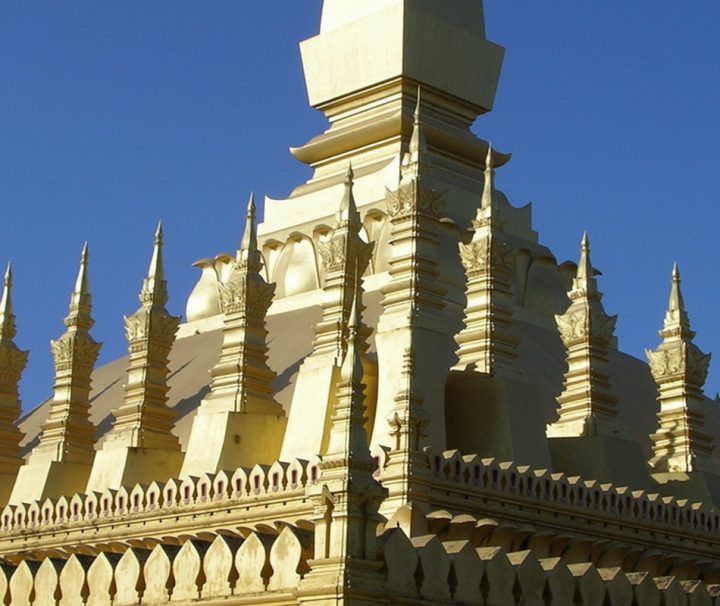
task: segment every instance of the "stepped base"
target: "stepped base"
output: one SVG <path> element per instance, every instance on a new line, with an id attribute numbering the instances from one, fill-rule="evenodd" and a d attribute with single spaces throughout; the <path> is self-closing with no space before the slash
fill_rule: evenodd
<path id="1" fill-rule="evenodd" d="M 551 460 L 545 435 L 545 427 L 542 420 L 535 415 L 528 414 L 529 404 L 537 398 L 531 385 L 521 377 L 492 376 L 470 370 L 454 370 L 448 377 L 446 389 L 446 412 L 448 448 L 505 461 L 513 461 L 517 464 L 527 464 L 537 468 L 550 468 Z M 478 419 L 478 423 L 467 423 L 467 419 Z"/>
<path id="2" fill-rule="evenodd" d="M 709 506 L 720 507 L 720 476 L 711 473 L 701 471 L 687 472 L 666 472 L 652 473 L 652 478 L 657 484 L 656 489 L 663 494 L 671 495 L 678 499 L 686 498 L 693 502 L 701 502 Z"/>
<path id="3" fill-rule="evenodd" d="M 55 499 L 64 496 L 69 497 L 77 493 L 85 493 L 91 469 L 91 465 L 53 461 L 43 461 L 41 462 L 31 462 L 21 467 L 11 493 L 9 503 L 14 505 L 36 501 L 43 501 L 47 498 Z"/>
<path id="4" fill-rule="evenodd" d="M 570 476 L 577 475 L 586 480 L 597 480 L 603 483 L 612 483 L 617 486 L 625 486 L 635 489 L 648 489 L 651 484 L 648 468 L 640 445 L 625 439 L 607 436 L 595 435 L 591 436 L 554 438 L 548 439 L 552 456 L 553 470 Z"/>
<path id="5" fill-rule="evenodd" d="M 178 477 L 182 463 L 183 455 L 181 451 L 158 449 L 127 447 L 115 447 L 97 451 L 88 483 L 87 492 L 100 492 L 108 488 L 117 489 L 123 486 L 129 489 L 137 483 L 147 485 L 155 481 L 162 484 L 172 477 Z"/>
<path id="6" fill-rule="evenodd" d="M 187 450 L 181 472 L 182 477 L 193 476 L 225 470 L 231 471 L 239 467 L 251 467 L 257 464 L 269 465 L 278 460 L 287 422 L 287 417 L 261 414 L 232 412 L 227 411 L 206 413 L 201 410 L 194 418 Z"/>

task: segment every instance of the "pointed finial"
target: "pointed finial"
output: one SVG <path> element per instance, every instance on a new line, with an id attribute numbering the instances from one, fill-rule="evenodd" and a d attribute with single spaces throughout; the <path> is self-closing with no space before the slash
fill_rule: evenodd
<path id="1" fill-rule="evenodd" d="M 9 261 L 4 276 L 4 284 L 2 294 L 0 297 L 0 340 L 7 339 L 12 339 L 15 335 L 14 315 L 13 315 L 11 291 L 12 289 L 12 273 L 11 264 Z"/>
<path id="2" fill-rule="evenodd" d="M 256 208 L 254 192 L 251 192 L 247 207 L 245 228 L 242 239 L 240 248 L 237 252 L 236 259 L 237 266 L 246 267 L 253 271 L 260 271 L 262 264 L 260 253 L 258 249 L 257 238 L 256 215 Z"/>
<path id="3" fill-rule="evenodd" d="M 422 155 L 426 152 L 427 146 L 425 138 L 421 113 L 421 89 L 418 85 L 417 94 L 417 101 L 414 116 L 414 125 L 409 146 L 410 162 L 412 163 L 416 163 L 420 160 Z"/>
<path id="4" fill-rule="evenodd" d="M 80 266 L 75 286 L 75 294 L 88 294 L 89 292 L 88 263 L 89 253 L 88 241 L 85 241 L 82 249 L 81 256 Z"/>
<path id="5" fill-rule="evenodd" d="M 164 265 L 162 256 L 163 238 L 163 232 L 161 220 L 158 224 L 155 234 L 154 247 L 148 271 L 148 278 L 158 280 L 162 280 L 164 277 Z"/>
<path id="6" fill-rule="evenodd" d="M 354 197 L 354 173 L 351 162 L 349 163 L 345 178 L 345 187 L 339 210 L 337 214 L 337 220 L 338 226 L 345 224 L 351 225 L 359 228 L 361 221 L 360 217 Z"/>
<path id="7" fill-rule="evenodd" d="M 674 311 L 682 313 L 685 312 L 685 306 L 680 286 L 681 282 L 680 274 L 677 262 L 673 264 L 672 274 L 671 289 L 668 307 L 668 311 Z"/>
<path id="8" fill-rule="evenodd" d="M 484 175 L 484 183 L 481 201 L 481 209 L 491 208 L 493 203 L 494 195 L 494 164 L 492 143 L 488 142 L 488 150 L 486 155 Z"/>
<path id="9" fill-rule="evenodd" d="M 8 262 L 4 276 L 4 286 L 1 299 L 0 297 L 0 313 L 12 313 L 11 295 L 12 281 L 12 270 L 11 263 Z"/>
<path id="10" fill-rule="evenodd" d="M 584 288 L 587 290 L 594 278 L 590 260 L 590 250 L 589 239 L 587 230 L 585 230 L 581 242 L 580 260 L 577 267 L 576 280 L 577 284 L 576 288 Z"/>
<path id="11" fill-rule="evenodd" d="M 679 268 L 677 263 L 674 263 L 671 275 L 671 286 L 667 310 L 665 316 L 663 328 L 660 332 L 663 339 L 677 337 L 681 339 L 691 340 L 696 334 L 691 330 L 689 316 L 686 310 L 681 288 L 681 281 Z"/>
<path id="12" fill-rule="evenodd" d="M 348 320 L 348 327 L 347 350 L 341 369 L 341 377 L 344 382 L 358 382 L 362 381 L 363 371 L 360 355 L 360 348 L 358 343 L 360 332 L 360 308 L 361 304 L 360 299 L 360 278 L 357 264 L 356 264 L 353 302 Z"/>
<path id="13" fill-rule="evenodd" d="M 155 234 L 152 254 L 147 275 L 143 282 L 143 286 L 139 298 L 144 305 L 157 305 L 164 306 L 167 302 L 168 298 L 167 289 L 167 284 L 164 278 L 164 264 L 162 251 L 163 247 L 163 234 L 162 223 L 159 222 Z"/>

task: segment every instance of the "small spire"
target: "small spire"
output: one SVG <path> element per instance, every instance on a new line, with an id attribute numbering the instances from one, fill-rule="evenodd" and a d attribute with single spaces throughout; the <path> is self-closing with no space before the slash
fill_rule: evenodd
<path id="1" fill-rule="evenodd" d="M 163 244 L 163 232 L 161 220 L 156 228 L 153 250 L 147 276 L 144 281 L 142 290 L 140 296 L 140 302 L 145 303 L 164 305 L 167 301 L 167 284 L 164 278 L 164 265 L 162 252 Z"/>
<path id="2" fill-rule="evenodd" d="M 363 371 L 360 354 L 360 342 L 359 344 L 361 323 L 360 316 L 360 304 L 359 300 L 360 292 L 360 278 L 358 274 L 358 269 L 356 264 L 353 302 L 348 322 L 348 327 L 347 350 L 341 369 L 341 377 L 342 381 L 347 383 L 354 382 L 359 383 L 362 379 Z"/>
<path id="3" fill-rule="evenodd" d="M 427 146 L 425 138 L 421 110 L 421 87 L 418 85 L 417 94 L 417 101 L 414 116 L 414 124 L 409 146 L 410 160 L 413 163 L 417 162 L 420 158 L 427 150 Z"/>
<path id="4" fill-rule="evenodd" d="M 680 274 L 677 262 L 675 262 L 672 271 L 672 277 L 670 297 L 669 298 L 668 311 L 676 311 L 681 313 L 685 313 L 685 307 L 680 285 L 681 281 Z"/>
<path id="5" fill-rule="evenodd" d="M 250 252 L 257 250 L 257 244 L 255 224 L 256 216 L 256 208 L 254 192 L 251 192 L 247 206 L 246 217 L 246 225 L 241 244 L 241 250 Z"/>
<path id="6" fill-rule="evenodd" d="M 92 298 L 90 293 L 89 276 L 88 265 L 89 267 L 89 248 L 88 243 L 86 240 L 82 248 L 80 264 L 73 292 L 71 296 L 69 308 L 69 314 L 65 321 L 66 328 L 77 327 L 87 331 L 94 323 L 90 315 L 92 303 Z"/>
<path id="7" fill-rule="evenodd" d="M 0 340 L 8 339 L 11 340 L 15 335 L 15 327 L 11 293 L 12 289 L 12 273 L 11 262 L 8 263 L 4 277 L 4 284 L 2 294 L 0 297 Z"/>
<path id="8" fill-rule="evenodd" d="M 89 294 L 88 262 L 89 252 L 88 242 L 85 240 L 81 254 L 81 260 L 77 278 L 76 281 L 74 294 L 78 295 L 83 294 Z"/>
<path id="9" fill-rule="evenodd" d="M 488 145 L 488 149 L 486 157 L 484 175 L 485 176 L 482 196 L 481 201 L 481 209 L 491 208 L 492 206 L 494 194 L 494 162 L 492 145 L 489 141 Z"/>
<path id="10" fill-rule="evenodd" d="M 337 214 L 337 219 L 338 225 L 346 224 L 355 226 L 359 226 L 361 222 L 360 216 L 356 204 L 353 191 L 354 187 L 354 172 L 352 168 L 352 162 L 349 162 L 345 177 L 344 186 L 344 193 L 341 202 L 340 208 Z"/>
<path id="11" fill-rule="evenodd" d="M 256 219 L 256 209 L 254 193 L 251 192 L 247 207 L 246 218 L 246 223 L 240 248 L 237 252 L 236 259 L 237 264 L 242 267 L 246 267 L 252 271 L 260 271 L 262 264 L 261 257 L 258 249 Z"/>
<path id="12" fill-rule="evenodd" d="M 580 290 L 584 291 L 586 295 L 595 295 L 599 294 L 597 288 L 597 282 L 594 276 L 594 271 L 591 264 L 590 257 L 590 244 L 587 230 L 585 230 L 582 237 L 581 246 L 580 257 L 577 268 L 576 277 L 573 284 L 573 290 Z"/>
<path id="13" fill-rule="evenodd" d="M 684 340 L 692 340 L 696 334 L 691 330 L 689 316 L 686 310 L 681 288 L 681 278 L 677 262 L 675 262 L 671 274 L 671 286 L 668 304 L 663 329 L 659 332 L 663 338 L 677 336 Z"/>

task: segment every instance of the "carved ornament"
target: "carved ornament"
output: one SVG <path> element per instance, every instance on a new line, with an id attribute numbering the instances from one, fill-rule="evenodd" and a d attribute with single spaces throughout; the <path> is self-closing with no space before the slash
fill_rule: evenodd
<path id="1" fill-rule="evenodd" d="M 445 192 L 425 188 L 419 185 L 416 180 L 409 185 L 402 186 L 394 192 L 386 189 L 386 202 L 390 216 L 394 219 L 408 217 L 414 215 L 423 215 L 439 219 L 445 208 Z"/>
<path id="2" fill-rule="evenodd" d="M 701 385 L 705 382 L 712 354 L 705 354 L 696 347 L 691 345 L 653 351 L 648 351 L 647 356 L 652 374 L 656 381 L 683 375 L 690 376 Z"/>
<path id="3" fill-rule="evenodd" d="M 617 316 L 609 316 L 601 309 L 584 307 L 575 310 L 571 307 L 565 314 L 555 317 L 563 344 L 568 347 L 590 340 L 596 342 L 599 346 L 607 347 L 613 337 Z"/>

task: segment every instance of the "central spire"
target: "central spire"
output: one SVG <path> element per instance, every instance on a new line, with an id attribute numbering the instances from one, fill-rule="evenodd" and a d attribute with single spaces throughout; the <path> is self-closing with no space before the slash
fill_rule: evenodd
<path id="1" fill-rule="evenodd" d="M 486 40 L 483 5 L 480 0 L 454 0 L 450 3 L 433 0 L 324 0 L 320 35 L 302 43 L 301 47 L 309 96 L 312 105 L 319 107 L 342 97 L 400 78 L 405 78 L 448 93 L 474 107 L 478 114 L 492 109 L 503 53 L 502 48 Z"/>

